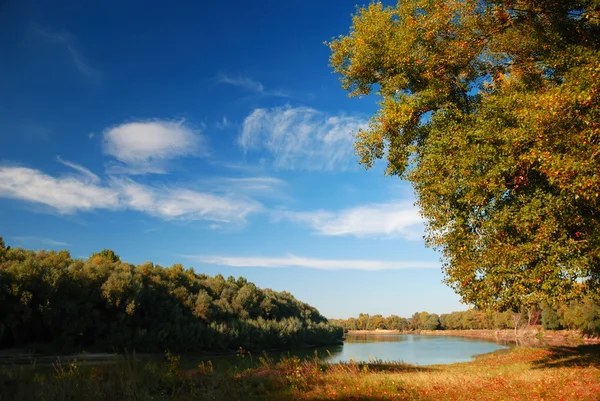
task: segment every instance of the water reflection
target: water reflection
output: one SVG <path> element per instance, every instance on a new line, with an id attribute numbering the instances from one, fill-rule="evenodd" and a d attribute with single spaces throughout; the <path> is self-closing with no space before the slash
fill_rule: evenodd
<path id="1" fill-rule="evenodd" d="M 401 361 L 406 363 L 422 365 L 439 364 L 445 364 L 470 361 L 476 355 L 487 353 L 508 347 L 504 345 L 479 339 L 460 337 L 389 334 L 379 334 L 357 335 L 348 335 L 344 344 L 309 350 L 298 350 L 291 352 L 273 352 L 266 354 L 261 353 L 247 354 L 244 358 L 228 356 L 200 358 L 205 361 L 210 360 L 217 370 L 234 366 L 242 368 L 261 366 L 260 358 L 268 358 L 275 362 L 279 361 L 282 357 L 297 356 L 303 359 L 318 357 L 321 361 L 331 363 L 357 361 L 381 361 L 392 362 Z M 189 359 L 184 356 L 184 362 L 190 367 L 195 367 L 200 361 L 196 358 Z"/>
<path id="2" fill-rule="evenodd" d="M 333 353 L 322 359 L 328 362 L 367 361 L 371 360 L 394 361 L 402 361 L 407 363 L 423 365 L 436 364 L 443 364 L 470 361 L 476 355 L 491 352 L 508 347 L 497 343 L 477 339 L 460 337 L 389 334 L 375 335 L 348 335 L 341 352 Z"/>
<path id="3" fill-rule="evenodd" d="M 362 343 L 385 342 L 390 342 L 407 341 L 408 339 L 406 335 L 393 334 L 389 333 L 384 333 L 380 334 L 355 334 L 347 335 L 345 342 L 346 344 L 353 343 Z"/>

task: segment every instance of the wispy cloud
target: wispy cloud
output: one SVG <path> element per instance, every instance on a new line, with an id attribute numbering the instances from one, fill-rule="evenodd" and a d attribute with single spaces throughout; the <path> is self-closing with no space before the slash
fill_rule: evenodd
<path id="1" fill-rule="evenodd" d="M 272 90 L 266 90 L 263 84 L 256 80 L 249 77 L 245 77 L 241 75 L 236 75 L 234 76 L 221 73 L 216 76 L 216 82 L 220 84 L 230 85 L 244 89 L 258 95 L 280 97 L 287 97 L 288 95 L 282 91 Z"/>
<path id="2" fill-rule="evenodd" d="M 406 201 L 392 202 L 365 205 L 333 212 L 324 210 L 303 212 L 283 211 L 277 211 L 272 214 L 276 220 L 282 219 L 307 225 L 319 234 L 329 236 L 383 237 L 399 237 L 409 240 L 421 240 L 424 232 L 423 219 L 419 213 L 419 209 L 412 202 Z"/>
<path id="3" fill-rule="evenodd" d="M 72 214 L 83 211 L 100 210 L 133 210 L 165 220 L 210 221 L 232 225 L 244 224 L 248 215 L 263 212 L 263 205 L 251 197 L 238 194 L 220 194 L 207 191 L 199 191 L 192 188 L 169 186 L 155 186 L 139 183 L 129 179 L 112 177 L 104 184 L 97 181 L 98 177 L 84 167 L 68 162 L 62 162 L 81 174 L 58 177 L 53 177 L 38 170 L 21 167 L 0 166 L 0 197 L 16 199 L 48 206 L 62 214 Z"/>
<path id="4" fill-rule="evenodd" d="M 288 106 L 269 109 L 256 109 L 244 120 L 242 132 L 238 139 L 239 144 L 245 152 L 265 150 L 272 156 L 274 167 L 282 169 L 317 170 L 325 170 L 346 169 L 355 162 L 352 133 L 366 126 L 366 121 L 358 117 L 329 115 L 307 107 L 301 107 L 293 108 Z"/>
<path id="5" fill-rule="evenodd" d="M 54 240 L 50 238 L 41 237 L 33 236 L 12 236 L 11 238 L 18 242 L 27 243 L 39 243 L 58 246 L 69 246 L 73 244 L 61 241 Z"/>
<path id="6" fill-rule="evenodd" d="M 121 195 L 125 207 L 168 220 L 176 219 L 185 220 L 203 220 L 227 223 L 243 223 L 248 215 L 262 210 L 262 204 L 249 198 L 239 198 L 224 196 L 220 196 L 209 193 L 200 192 L 184 188 L 170 187 L 154 187 L 137 183 L 128 179 L 113 179 L 113 185 Z"/>
<path id="7" fill-rule="evenodd" d="M 59 156 L 57 156 L 57 161 L 62 164 L 73 169 L 89 179 L 91 182 L 96 183 L 100 181 L 100 178 L 95 174 L 88 169 L 80 165 L 63 159 Z"/>
<path id="8" fill-rule="evenodd" d="M 440 263 L 421 261 L 396 261 L 340 259 L 326 259 L 303 257 L 293 255 L 289 255 L 282 257 L 255 257 L 233 256 L 215 256 L 193 255 L 183 255 L 189 259 L 201 263 L 218 265 L 222 266 L 260 268 L 282 268 L 297 267 L 327 270 L 365 270 L 372 271 L 381 270 L 404 269 L 438 268 Z"/>
<path id="9" fill-rule="evenodd" d="M 87 76 L 94 79 L 100 79 L 101 75 L 100 71 L 91 66 L 87 61 L 85 61 L 78 51 L 72 46 L 67 46 L 68 50 L 72 60 L 77 69 L 82 73 Z"/>
<path id="10" fill-rule="evenodd" d="M 277 199 L 289 198 L 288 193 L 288 185 L 286 181 L 273 177 L 264 176 L 262 177 L 217 177 L 203 181 L 207 187 L 209 187 L 216 191 L 227 194 L 263 198 L 279 198 Z"/>
<path id="11" fill-rule="evenodd" d="M 240 75 L 234 76 L 230 76 L 220 73 L 217 77 L 217 83 L 225 84 L 240 87 L 256 93 L 264 93 L 264 88 L 263 84 L 253 79 L 248 77 L 244 77 Z"/>
<path id="12" fill-rule="evenodd" d="M 167 121 L 155 120 L 153 121 L 139 121 L 126 123 L 109 128 L 103 132 L 103 148 L 105 153 L 115 158 L 122 163 L 110 165 L 109 172 L 118 173 L 141 174 L 152 173 L 164 173 L 168 170 L 167 161 L 179 157 L 193 155 L 207 155 L 207 147 L 204 137 L 197 131 L 185 125 L 184 121 Z"/>
<path id="13" fill-rule="evenodd" d="M 109 188 L 89 181 L 88 177 L 52 177 L 38 170 L 21 167 L 0 166 L 0 197 L 5 197 L 43 204 L 55 209 L 61 213 L 69 214 L 78 211 L 97 209 L 117 209 L 119 205 L 119 195 Z"/>
<path id="14" fill-rule="evenodd" d="M 73 35 L 67 32 L 53 32 L 37 24 L 31 24 L 33 31 L 43 38 L 46 42 L 62 46 L 66 51 L 73 64 L 78 71 L 92 80 L 99 81 L 102 77 L 102 72 L 95 68 L 85 59 L 77 48 L 77 42 Z"/>
<path id="15" fill-rule="evenodd" d="M 38 124 L 32 123 L 25 123 L 19 127 L 19 132 L 20 136 L 30 140 L 34 140 L 36 141 L 41 140 L 45 141 L 49 139 L 51 130 L 44 126 Z"/>
<path id="16" fill-rule="evenodd" d="M 215 123 L 215 127 L 218 129 L 223 130 L 228 129 L 233 127 L 235 125 L 225 116 L 223 116 L 222 120 Z"/>

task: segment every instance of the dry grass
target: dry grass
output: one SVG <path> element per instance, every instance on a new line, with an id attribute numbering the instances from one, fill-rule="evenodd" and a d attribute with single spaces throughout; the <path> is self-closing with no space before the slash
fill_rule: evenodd
<path id="1" fill-rule="evenodd" d="M 307 391 L 297 394 L 298 399 L 312 400 L 323 399 L 398 400 L 575 400 L 600 400 L 600 368 L 599 347 L 590 347 L 537 349 L 517 348 L 507 352 L 490 354 L 467 363 L 431 366 L 426 370 L 419 371 L 403 370 L 399 372 L 361 372 L 351 373 L 334 367 L 325 373 L 324 386 L 316 386 Z"/>
<path id="2" fill-rule="evenodd" d="M 355 363 L 328 365 L 319 364 L 316 359 L 304 361 L 292 356 L 277 363 L 264 359 L 261 367 L 254 369 L 232 369 L 227 372 L 215 372 L 208 364 L 193 370 L 180 371 L 177 357 L 172 356 L 164 366 L 138 366 L 130 363 L 124 367 L 110 369 L 106 367 L 83 368 L 71 367 L 45 376 L 38 372 L 5 373 L 0 376 L 0 401 L 7 400 L 51 399 L 56 400 L 76 399 L 199 400 L 445 400 L 600 400 L 600 345 L 571 348 L 561 347 L 540 349 L 520 348 L 485 355 L 471 362 L 423 367 L 379 361 L 366 364 Z"/>

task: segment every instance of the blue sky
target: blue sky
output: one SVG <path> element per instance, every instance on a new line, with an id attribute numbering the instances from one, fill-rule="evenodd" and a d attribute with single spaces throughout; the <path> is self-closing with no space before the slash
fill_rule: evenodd
<path id="1" fill-rule="evenodd" d="M 424 247 L 422 224 L 409 183 L 383 175 L 384 162 L 367 171 L 359 165 L 353 153 L 351 133 L 364 126 L 377 107 L 375 98 L 349 99 L 328 65 L 329 50 L 322 42 L 348 32 L 356 1 L 279 1 L 247 2 L 186 2 L 177 5 L 137 1 L 106 2 L 9 0 L 0 5 L 0 232 L 9 245 L 37 249 L 68 249 L 74 257 L 85 257 L 104 248 L 112 248 L 125 260 L 137 264 L 148 260 L 163 265 L 180 264 L 208 274 L 244 276 L 259 286 L 288 291 L 319 309 L 327 318 L 348 317 L 362 313 L 408 316 L 417 311 L 443 313 L 466 308 L 444 283 L 438 253 Z"/>

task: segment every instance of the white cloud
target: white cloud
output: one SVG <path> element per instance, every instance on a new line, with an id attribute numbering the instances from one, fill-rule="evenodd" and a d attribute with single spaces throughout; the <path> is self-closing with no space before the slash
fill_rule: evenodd
<path id="1" fill-rule="evenodd" d="M 165 219 L 200 220 L 204 220 L 227 223 L 244 222 L 248 215 L 262 210 L 262 205 L 252 199 L 236 198 L 199 192 L 182 188 L 154 187 L 137 183 L 131 180 L 119 179 L 113 179 L 113 183 L 122 196 L 124 205 L 129 208 Z"/>
<path id="2" fill-rule="evenodd" d="M 84 210 L 90 210 L 99 208 L 108 209 L 115 209 L 119 207 L 119 196 L 111 189 L 89 181 L 89 177 L 61 177 L 57 178 L 47 175 L 40 171 L 21 167 L 0 167 L 0 196 L 43 204 L 51 207 L 62 213 L 66 214 Z"/>
<path id="3" fill-rule="evenodd" d="M 132 210 L 144 213 L 166 220 L 196 220 L 243 225 L 248 215 L 262 211 L 263 205 L 249 197 L 226 194 L 222 195 L 197 191 L 187 188 L 163 186 L 152 186 L 139 183 L 129 179 L 112 178 L 104 186 L 97 181 L 98 177 L 84 167 L 68 162 L 61 161 L 66 165 L 73 168 L 81 174 L 75 176 L 53 177 L 37 170 L 21 167 L 0 167 L 0 197 L 18 199 L 48 206 L 63 214 L 71 214 L 81 211 L 88 211 L 97 209 L 114 210 Z"/>
<path id="4" fill-rule="evenodd" d="M 329 270 L 367 270 L 371 271 L 378 270 L 404 269 L 425 268 L 439 268 L 439 263 L 434 262 L 412 261 L 392 261 L 370 260 L 351 260 L 325 259 L 302 257 L 291 255 L 283 257 L 247 257 L 225 256 L 184 255 L 189 259 L 201 263 L 212 264 L 224 266 L 239 267 L 285 268 L 292 267 L 298 267 Z"/>
<path id="5" fill-rule="evenodd" d="M 122 172 L 134 174 L 155 173 L 166 173 L 166 162 L 177 157 L 207 153 L 204 139 L 201 135 L 185 125 L 183 121 L 157 121 L 142 121 L 126 123 L 105 130 L 103 135 L 104 141 L 104 152 L 114 157 L 125 165 L 112 166 L 112 172 Z"/>
<path id="6" fill-rule="evenodd" d="M 352 164 L 356 164 L 353 146 L 353 133 L 366 126 L 366 121 L 357 117 L 341 116 L 331 116 L 311 108 L 303 107 L 280 107 L 271 109 L 256 109 L 244 120 L 242 132 L 238 140 L 241 147 L 247 152 L 253 150 L 267 150 L 272 156 L 275 167 L 282 169 L 323 170 L 346 169 Z"/>
<path id="7" fill-rule="evenodd" d="M 418 207 L 407 201 L 394 202 L 364 205 L 335 212 L 327 211 L 296 212 L 286 211 L 274 212 L 274 218 L 279 219 L 285 219 L 307 225 L 317 233 L 328 236 L 339 236 L 350 235 L 358 237 L 401 237 L 408 240 L 421 240 L 424 230 L 423 219 L 420 215 Z"/>

